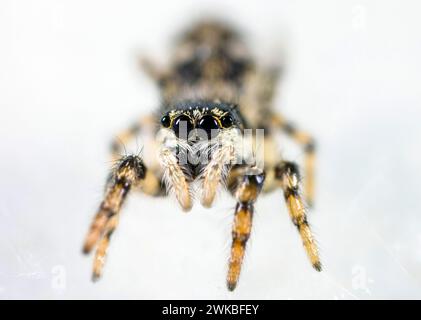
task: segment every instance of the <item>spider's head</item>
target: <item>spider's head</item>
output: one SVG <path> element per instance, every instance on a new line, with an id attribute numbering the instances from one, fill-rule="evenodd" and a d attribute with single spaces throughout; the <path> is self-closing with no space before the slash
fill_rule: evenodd
<path id="1" fill-rule="evenodd" d="M 161 125 L 165 128 L 171 129 L 178 138 L 186 140 L 190 143 L 195 143 L 199 141 L 209 140 L 218 136 L 221 131 L 234 128 L 243 129 L 243 121 L 235 106 L 218 102 L 208 102 L 200 101 L 198 102 L 186 102 L 177 104 L 162 116 L 161 121 Z"/>
<path id="2" fill-rule="evenodd" d="M 202 190 L 202 204 L 207 207 L 211 205 L 219 185 L 226 182 L 230 167 L 242 163 L 245 155 L 242 140 L 245 125 L 240 112 L 235 106 L 219 102 L 194 101 L 176 104 L 165 112 L 161 119 L 162 129 L 161 146 L 159 156 L 164 172 L 164 180 L 166 184 L 167 190 L 174 190 L 177 198 L 183 207 L 187 210 L 191 208 L 189 183 L 197 179 L 201 180 Z"/>

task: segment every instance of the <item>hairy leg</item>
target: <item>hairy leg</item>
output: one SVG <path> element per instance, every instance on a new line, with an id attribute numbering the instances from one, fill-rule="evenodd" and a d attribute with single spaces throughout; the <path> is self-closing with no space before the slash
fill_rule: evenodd
<path id="1" fill-rule="evenodd" d="M 217 190 L 221 183 L 225 182 L 229 168 L 233 164 L 236 159 L 236 149 L 240 136 L 240 132 L 235 129 L 227 129 L 218 135 L 215 145 L 210 147 L 212 149 L 210 161 L 205 167 L 201 175 L 202 183 L 202 189 L 201 202 L 203 206 L 207 207 L 211 206 L 215 197 Z"/>
<path id="2" fill-rule="evenodd" d="M 93 280 L 100 277 L 103 264 L 111 235 L 117 224 L 118 218 L 123 204 L 131 188 L 141 184 L 144 180 L 148 171 L 140 158 L 136 156 L 132 155 L 122 158 L 111 173 L 107 186 L 104 198 L 95 217 L 85 240 L 83 249 L 84 253 L 89 253 L 99 241 L 100 242 L 95 257 L 94 263 Z"/>
<path id="3" fill-rule="evenodd" d="M 232 291 L 236 288 L 240 274 L 245 252 L 246 244 L 249 238 L 251 231 L 253 214 L 254 212 L 254 204 L 262 188 L 264 181 L 264 173 L 259 172 L 244 172 L 246 173 L 238 177 L 238 181 L 235 186 L 233 192 L 237 200 L 237 204 L 235 210 L 234 222 L 232 232 L 232 237 L 231 254 L 229 264 L 227 279 L 227 286 L 230 291 Z M 241 170 L 245 168 L 237 168 Z"/>
<path id="4" fill-rule="evenodd" d="M 322 267 L 317 246 L 309 225 L 307 220 L 306 209 L 303 201 L 300 195 L 299 182 L 300 184 L 300 177 L 297 165 L 291 162 L 283 161 L 275 167 L 275 178 L 279 181 L 284 193 L 285 199 L 291 219 L 298 230 L 302 239 L 304 247 L 312 265 L 317 271 L 321 271 Z"/>
<path id="5" fill-rule="evenodd" d="M 177 138 L 172 130 L 162 130 L 161 135 L 158 140 L 160 144 L 159 159 L 163 172 L 164 181 L 168 192 L 174 192 L 177 200 L 184 211 L 189 211 L 192 207 L 192 203 L 189 180 L 190 176 L 188 170 L 179 158 L 181 154 L 187 156 L 189 151 L 189 147 L 186 141 Z"/>
<path id="6" fill-rule="evenodd" d="M 150 139 L 155 135 L 156 129 L 156 125 L 153 115 L 142 117 L 132 125 L 132 126 L 118 134 L 113 140 L 111 146 L 112 159 L 117 162 L 125 156 L 125 145 L 129 144 L 136 136 L 141 135 Z M 138 186 L 143 193 L 154 196 L 164 194 L 161 183 L 161 177 L 153 171 L 154 168 L 149 168 L 146 173 L 144 178 Z M 155 141 L 151 143 L 156 143 Z"/>

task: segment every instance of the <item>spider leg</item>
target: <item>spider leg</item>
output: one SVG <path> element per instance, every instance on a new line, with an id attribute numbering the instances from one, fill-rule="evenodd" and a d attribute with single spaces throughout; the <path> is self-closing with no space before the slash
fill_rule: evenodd
<path id="1" fill-rule="evenodd" d="M 187 156 L 189 151 L 189 144 L 181 139 L 177 139 L 173 131 L 166 129 L 161 131 L 161 135 L 158 139 L 160 145 L 159 156 L 160 165 L 163 171 L 163 179 L 165 183 L 167 191 L 173 191 L 179 203 L 184 211 L 189 211 L 192 207 L 192 201 L 189 181 L 190 175 L 188 169 L 185 165 L 184 160 L 180 160 L 176 154 Z"/>
<path id="2" fill-rule="evenodd" d="M 204 207 L 210 207 L 212 204 L 216 194 L 219 185 L 224 182 L 230 167 L 236 158 L 236 146 L 241 133 L 235 129 L 229 129 L 220 133 L 217 139 L 216 146 L 209 162 L 204 169 L 201 175 L 202 181 L 202 189 L 201 202 Z"/>
<path id="3" fill-rule="evenodd" d="M 139 119 L 133 126 L 116 136 L 111 145 L 112 158 L 117 164 L 113 169 L 107 181 L 104 198 L 86 236 L 83 248 L 83 252 L 87 254 L 98 244 L 94 259 L 93 272 L 93 280 L 99 279 L 105 261 L 105 257 L 111 235 L 116 228 L 122 206 L 129 192 L 134 189 L 138 189 L 147 194 L 155 196 L 162 194 L 164 190 L 161 183 L 160 174 L 153 166 L 153 161 L 147 169 L 142 158 L 137 155 L 122 155 L 124 146 L 141 133 L 146 138 L 153 136 L 156 130 L 156 125 L 153 116 L 146 116 Z M 154 139 L 151 143 L 156 143 Z"/>
<path id="4" fill-rule="evenodd" d="M 94 259 L 93 268 L 92 280 L 95 281 L 100 278 L 105 261 L 105 259 L 111 236 L 117 226 L 119 218 L 119 215 L 114 215 L 109 219 L 104 228 L 103 236 L 100 240 L 96 251 Z"/>
<path id="5" fill-rule="evenodd" d="M 317 271 L 321 271 L 322 267 L 317 246 L 309 225 L 307 220 L 306 209 L 303 201 L 300 195 L 299 185 L 300 177 L 297 165 L 291 162 L 283 161 L 275 167 L 275 178 L 279 181 L 284 193 L 285 200 L 288 208 L 289 213 L 293 223 L 297 227 L 303 242 L 304 247 L 307 254 L 312 265 Z"/>
<path id="6" fill-rule="evenodd" d="M 160 158 L 162 166 L 164 170 L 164 175 L 168 190 L 173 190 L 178 201 L 184 211 L 189 211 L 192 207 L 192 202 L 190 192 L 190 186 L 186 178 L 185 173 L 182 168 L 179 164 L 177 158 L 170 149 L 163 147 L 160 153 Z"/>
<path id="7" fill-rule="evenodd" d="M 304 195 L 306 202 L 310 207 L 313 205 L 314 195 L 314 175 L 315 153 L 315 142 L 313 138 L 308 134 L 298 129 L 283 117 L 279 114 L 272 117 L 272 122 L 274 126 L 282 130 L 296 142 L 301 145 L 304 149 L 305 155 L 304 166 L 305 176 L 304 191 Z"/>
<path id="8" fill-rule="evenodd" d="M 251 232 L 254 209 L 254 204 L 262 188 L 264 181 L 264 173 L 246 171 L 243 175 L 238 176 L 237 184 L 232 188 L 234 188 L 233 192 L 237 200 L 233 225 L 232 234 L 231 256 L 230 256 L 227 279 L 227 286 L 230 291 L 233 291 L 236 287 L 240 274 L 246 246 L 248 240 Z"/>
<path id="9" fill-rule="evenodd" d="M 156 130 L 156 126 L 155 121 L 153 116 L 144 116 L 134 123 L 132 126 L 118 134 L 113 140 L 111 144 L 111 152 L 113 161 L 119 162 L 125 152 L 124 147 L 137 136 L 141 134 L 145 136 L 149 136 L 154 135 Z M 144 193 L 154 196 L 159 195 L 164 193 L 159 175 L 155 174 L 154 168 L 150 168 L 146 172 L 145 177 L 139 186 Z M 154 140 L 153 143 L 157 143 Z"/>
<path id="10" fill-rule="evenodd" d="M 112 173 L 107 185 L 105 196 L 93 221 L 84 243 L 83 249 L 84 253 L 89 253 L 99 240 L 100 242 L 95 257 L 93 278 L 96 279 L 100 277 L 105 255 L 111 235 L 117 224 L 118 218 L 123 204 L 131 188 L 141 184 L 144 180 L 148 171 L 140 158 L 134 155 L 130 155 L 122 158 Z"/>

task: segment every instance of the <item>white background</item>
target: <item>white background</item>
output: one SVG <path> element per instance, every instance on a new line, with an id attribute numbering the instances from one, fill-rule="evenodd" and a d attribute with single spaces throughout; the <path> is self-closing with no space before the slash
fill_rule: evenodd
<path id="1" fill-rule="evenodd" d="M 419 201 L 421 195 L 420 92 L 421 75 L 420 2 L 416 1 L 173 1 L 3 1 L 0 6 L 0 298 L 180 298 L 270 298 L 370 299 L 375 298 L 421 298 L 421 215 Z M 172 199 L 150 199 L 137 193 L 129 199 L 111 245 L 103 279 L 94 285 L 90 280 L 92 258 L 81 255 L 82 239 L 101 199 L 103 184 L 110 165 L 108 150 L 111 138 L 140 115 L 153 111 L 160 104 L 156 87 L 137 67 L 137 58 L 141 52 L 164 62 L 171 56 L 171 42 L 176 34 L 202 14 L 211 12 L 232 22 L 242 30 L 256 56 L 284 62 L 287 70 L 277 98 L 277 107 L 295 123 L 315 135 L 318 145 L 316 206 L 309 217 L 320 245 L 324 271 L 319 274 L 310 268 L 296 230 L 289 219 L 280 190 L 259 200 L 240 284 L 233 294 L 226 290 L 225 279 L 234 201 L 223 195 L 212 209 L 203 209 L 197 203 L 189 214 L 183 213 Z M 303 152 L 287 143 L 282 146 L 283 154 L 299 163 Z"/>

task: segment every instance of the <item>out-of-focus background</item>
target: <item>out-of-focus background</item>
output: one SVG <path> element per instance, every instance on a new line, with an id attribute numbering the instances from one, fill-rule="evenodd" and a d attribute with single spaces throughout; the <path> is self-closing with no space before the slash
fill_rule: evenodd
<path id="1" fill-rule="evenodd" d="M 291 1 L 126 1 L 11 1 L 3 0 L 0 6 L 0 298 L 83 299 L 103 298 L 158 299 L 186 298 L 338 299 L 421 298 L 421 125 L 421 74 L 420 1 L 412 1 Z M 244 32 L 245 38 L 258 59 L 284 63 L 285 71 L 275 106 L 301 128 L 315 134 L 318 144 L 316 205 L 309 217 L 320 245 L 324 271 L 318 274 L 310 267 L 295 228 L 290 221 L 280 191 L 262 197 L 257 205 L 253 230 L 240 283 L 235 292 L 228 293 L 225 283 L 234 201 L 224 194 L 212 209 L 204 209 L 197 205 L 186 215 L 173 200 L 153 199 L 137 194 L 130 197 L 112 241 L 103 279 L 94 285 L 90 280 L 92 258 L 81 255 L 82 239 L 101 199 L 104 180 L 110 167 L 109 144 L 113 135 L 132 123 L 136 117 L 154 110 L 159 104 L 157 87 L 137 68 L 139 54 L 148 55 L 164 63 L 170 58 L 173 39 L 179 32 L 206 13 L 227 20 Z M 303 152 L 283 138 L 283 155 L 300 163 Z"/>

